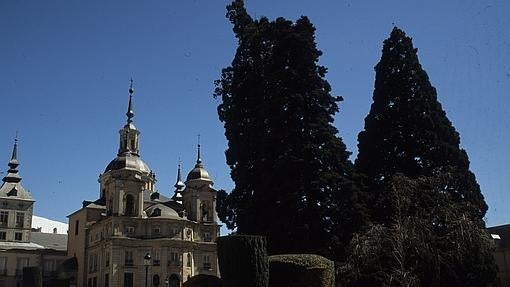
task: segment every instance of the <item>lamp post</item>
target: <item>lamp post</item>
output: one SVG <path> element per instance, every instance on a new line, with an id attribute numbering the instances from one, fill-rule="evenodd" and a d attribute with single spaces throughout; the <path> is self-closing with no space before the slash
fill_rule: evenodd
<path id="1" fill-rule="evenodd" d="M 145 275 L 145 287 L 149 286 L 148 285 L 148 268 L 151 264 L 151 256 L 149 252 L 147 252 L 144 257 Z"/>

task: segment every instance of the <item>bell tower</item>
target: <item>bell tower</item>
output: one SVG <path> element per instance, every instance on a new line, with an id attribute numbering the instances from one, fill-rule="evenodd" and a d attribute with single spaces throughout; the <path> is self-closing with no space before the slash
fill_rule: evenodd
<path id="1" fill-rule="evenodd" d="M 156 180 L 155 175 L 141 158 L 139 150 L 139 137 L 140 133 L 134 124 L 133 95 L 134 94 L 133 81 L 131 80 L 129 91 L 129 100 L 126 114 L 127 118 L 126 124 L 119 131 L 119 145 L 117 157 L 110 162 L 103 173 L 99 176 L 100 190 L 100 196 L 105 202 L 107 215 L 138 217 L 143 216 L 144 202 L 144 193 L 150 193 L 154 191 Z"/>
<path id="2" fill-rule="evenodd" d="M 182 197 L 182 202 L 187 213 L 187 218 L 193 221 L 200 222 L 213 223 L 217 223 L 216 206 L 216 190 L 212 188 L 213 182 L 209 175 L 208 171 L 205 169 L 201 159 L 201 147 L 198 143 L 197 152 L 197 160 L 195 165 L 188 175 L 185 183 L 186 187 L 183 192 Z"/>

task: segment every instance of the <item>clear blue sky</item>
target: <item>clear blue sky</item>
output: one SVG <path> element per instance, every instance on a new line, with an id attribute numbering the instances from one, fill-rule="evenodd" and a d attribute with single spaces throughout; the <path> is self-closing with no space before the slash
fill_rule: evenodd
<path id="1" fill-rule="evenodd" d="M 20 169 L 24 184 L 36 199 L 35 214 L 67 223 L 66 216 L 81 207 L 81 201 L 97 199 L 99 192 L 97 177 L 117 153 L 118 131 L 124 123 L 130 77 L 135 81 L 135 122 L 141 133 L 141 156 L 157 174 L 159 191 L 167 195 L 172 194 L 178 160 L 182 159 L 184 175 L 193 167 L 196 151 L 197 134 L 201 134 L 204 164 L 215 179 L 215 187 L 229 190 L 233 187 L 224 156 L 226 145 L 223 127 L 216 114 L 217 101 L 212 97 L 215 79 L 219 78 L 221 69 L 230 63 L 235 53 L 236 41 L 225 15 L 226 0 L 124 1 L 74 0 L 34 1 L 0 1 L 0 99 L 2 122 L 0 137 L 0 171 L 6 171 L 16 130 L 20 137 L 19 149 Z M 487 219 L 489 225 L 510 223 L 508 187 L 510 183 L 509 127 L 510 55 L 510 1 L 459 1 L 353 1 L 289 1 L 247 0 L 246 6 L 253 16 L 284 17 L 294 20 L 306 14 L 316 26 L 318 47 L 324 52 L 320 62 L 330 69 L 327 78 L 335 95 L 342 95 L 345 99 L 334 121 L 354 158 L 357 152 L 357 137 L 370 106 L 374 80 L 373 66 L 379 61 L 383 41 L 389 35 L 394 23 L 413 38 L 422 65 L 428 73 L 448 116 L 458 131 L 489 207 Z"/>

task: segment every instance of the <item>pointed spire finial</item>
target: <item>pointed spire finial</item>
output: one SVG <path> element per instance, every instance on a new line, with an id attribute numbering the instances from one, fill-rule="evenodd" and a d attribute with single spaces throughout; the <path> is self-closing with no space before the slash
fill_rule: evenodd
<path id="1" fill-rule="evenodd" d="M 197 162 L 196 160 L 197 165 L 200 165 L 202 163 L 201 158 L 201 151 L 200 138 L 200 134 L 198 134 L 198 138 L 197 151 Z"/>
<path id="2" fill-rule="evenodd" d="M 17 161 L 17 149 L 18 135 L 18 131 L 16 131 L 15 139 L 14 141 L 14 145 L 11 158 L 11 162 L 14 161 L 18 162 Z"/>
<path id="3" fill-rule="evenodd" d="M 133 80 L 131 77 L 130 81 L 129 96 L 129 98 L 128 109 L 126 113 L 127 118 L 127 122 L 130 123 L 132 122 L 132 118 L 134 117 L 134 112 L 132 106 L 132 96 L 134 92 L 133 84 Z"/>

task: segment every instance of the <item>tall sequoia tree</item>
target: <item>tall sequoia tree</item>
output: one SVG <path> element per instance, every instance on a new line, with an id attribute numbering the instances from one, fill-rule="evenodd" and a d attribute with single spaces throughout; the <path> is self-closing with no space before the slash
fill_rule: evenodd
<path id="1" fill-rule="evenodd" d="M 354 252 L 348 261 L 357 268 L 352 277 L 361 276 L 352 282 L 380 282 L 371 286 L 384 286 L 387 278 L 397 278 L 388 275 L 397 274 L 403 280 L 413 279 L 412 286 L 487 286 L 494 281 L 495 267 L 491 251 L 491 240 L 486 232 L 483 217 L 488 209 L 474 175 L 470 170 L 467 153 L 459 147 L 460 138 L 437 99 L 436 91 L 418 60 L 417 51 L 413 46 L 411 38 L 398 28 L 394 28 L 389 38 L 384 42 L 381 60 L 375 67 L 376 75 L 372 107 L 365 121 L 365 130 L 358 135 L 359 152 L 355 165 L 358 172 L 366 177 L 368 193 L 373 201 L 372 217 L 375 223 L 369 231 L 356 237 L 353 241 Z M 383 245 L 373 246 L 374 250 L 367 253 L 367 246 L 356 247 L 361 241 L 366 243 L 375 239 Z M 381 277 L 380 269 L 376 264 L 388 262 L 385 266 L 388 277 Z M 394 269 L 386 258 L 395 258 L 396 253 L 405 255 L 395 262 Z M 409 203 L 404 210 L 400 203 L 402 199 Z M 391 286 L 410 286 L 393 282 Z M 385 243 L 389 244 L 390 248 L 383 247 Z M 405 278 L 406 271 L 411 276 Z M 395 246 L 403 247 L 395 250 Z"/>
<path id="2" fill-rule="evenodd" d="M 232 65 L 223 69 L 221 79 L 216 82 L 215 97 L 221 100 L 218 109 L 219 118 L 224 124 L 228 146 L 226 157 L 235 187 L 229 195 L 222 194 L 218 209 L 219 217 L 231 228 L 236 227 L 239 233 L 267 236 L 269 253 L 317 253 L 333 259 L 343 258 L 346 245 L 363 220 L 363 212 L 358 203 L 357 192 L 351 180 L 353 167 L 348 159 L 349 153 L 333 125 L 333 116 L 339 109 L 337 103 L 341 98 L 332 96 L 330 86 L 325 79 L 326 68 L 317 64 L 321 52 L 317 49 L 314 37 L 315 29 L 306 16 L 294 22 L 281 18 L 271 21 L 264 17 L 258 20 L 252 19 L 245 10 L 243 1 L 237 0 L 227 7 L 227 16 L 233 25 L 233 30 L 238 40 L 238 47 Z"/>
<path id="3" fill-rule="evenodd" d="M 436 90 L 431 84 L 426 72 L 422 68 L 418 60 L 417 51 L 413 46 L 412 41 L 401 29 L 394 28 L 390 36 L 384 43 L 381 60 L 375 67 L 376 75 L 372 107 L 365 120 L 365 128 L 358 136 L 359 153 L 355 163 L 356 169 L 367 176 L 369 188 L 375 191 L 388 179 L 396 173 L 401 173 L 413 179 L 419 176 L 432 176 L 436 173 L 443 173 L 448 171 L 451 175 L 451 181 L 444 187 L 444 191 L 450 193 L 457 201 L 467 203 L 466 208 L 472 219 L 477 219 L 483 226 L 483 217 L 488 209 L 474 175 L 469 169 L 469 161 L 466 151 L 459 147 L 460 141 L 459 135 L 448 119 L 437 98 Z M 380 219 L 389 216 L 384 200 L 380 200 L 375 215 Z"/>

